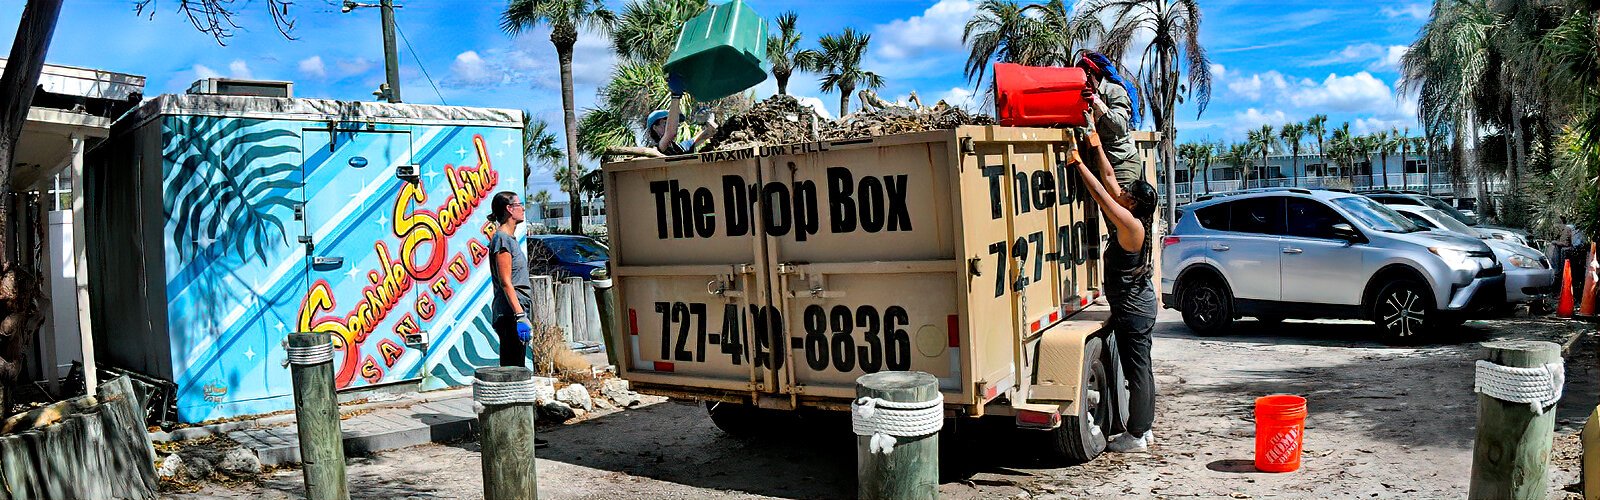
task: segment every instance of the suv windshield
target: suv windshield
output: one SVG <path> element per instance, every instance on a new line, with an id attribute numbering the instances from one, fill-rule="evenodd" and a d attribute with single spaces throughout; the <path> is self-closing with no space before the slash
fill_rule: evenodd
<path id="1" fill-rule="evenodd" d="M 573 263 L 583 263 L 608 260 L 608 253 L 605 248 L 590 240 L 577 238 L 553 238 L 543 240 L 542 243 L 547 246 L 559 261 Z"/>
<path id="2" fill-rule="evenodd" d="M 1368 198 L 1360 196 L 1350 196 L 1333 199 L 1332 202 L 1347 212 L 1353 217 L 1374 230 L 1395 233 L 1407 233 L 1425 230 L 1425 228 L 1414 223 L 1400 214 Z"/>
<path id="3" fill-rule="evenodd" d="M 1439 210 L 1424 210 L 1423 213 L 1446 229 L 1455 232 L 1470 236 L 1477 237 L 1478 233 L 1467 225 Z"/>
<path id="4" fill-rule="evenodd" d="M 1466 215 L 1440 200 L 1432 197 L 1420 197 L 1425 205 L 1463 224 L 1470 226 L 1478 224 L 1478 221 L 1474 218 Z"/>

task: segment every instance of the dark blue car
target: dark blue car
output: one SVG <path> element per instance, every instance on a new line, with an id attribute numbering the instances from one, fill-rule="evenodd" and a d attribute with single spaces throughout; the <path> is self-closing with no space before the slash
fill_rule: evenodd
<path id="1" fill-rule="evenodd" d="M 559 279 L 569 277 L 579 277 L 590 280 L 593 270 L 605 268 L 609 257 L 609 248 L 590 237 L 578 235 L 528 235 L 528 251 L 530 274 L 535 275 L 550 275 Z"/>

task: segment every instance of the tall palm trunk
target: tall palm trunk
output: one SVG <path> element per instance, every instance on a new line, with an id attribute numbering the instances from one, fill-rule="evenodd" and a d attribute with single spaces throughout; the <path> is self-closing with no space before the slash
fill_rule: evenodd
<path id="1" fill-rule="evenodd" d="M 569 26 L 559 26 L 552 30 L 551 39 L 558 52 L 559 67 L 568 167 L 568 180 L 571 234 L 583 234 L 583 219 L 578 175 L 579 165 L 578 136 L 572 70 L 573 47 L 577 37 L 576 28 Z"/>
<path id="2" fill-rule="evenodd" d="M 1161 100 L 1160 106 L 1150 106 L 1151 114 L 1161 132 L 1159 143 L 1162 165 L 1167 181 L 1165 216 L 1167 225 L 1175 223 L 1175 189 L 1171 188 L 1175 170 L 1175 157 L 1174 144 L 1175 128 L 1170 117 L 1164 113 L 1169 110 L 1173 110 L 1176 93 L 1173 87 L 1177 72 L 1173 69 L 1169 54 L 1163 50 L 1158 50 L 1157 98 Z M 1159 6 L 1165 2 L 1157 2 Z"/>
<path id="3" fill-rule="evenodd" d="M 1409 150 L 1409 138 L 1405 137 L 1401 137 L 1401 154 L 1402 182 L 1402 191 L 1407 190 L 1408 188 L 1408 177 L 1409 173 L 1406 167 L 1406 163 Z"/>
<path id="4" fill-rule="evenodd" d="M 1204 188 L 1205 194 L 1209 194 L 1209 186 L 1211 181 L 1210 176 L 1209 162 L 1208 161 L 1206 167 L 1204 170 L 1205 179 L 1205 183 Z"/>
<path id="5" fill-rule="evenodd" d="M 841 118 L 849 114 L 849 108 L 851 97 L 855 89 L 853 86 L 841 86 L 840 109 L 840 113 L 839 117 Z"/>
<path id="6" fill-rule="evenodd" d="M 1380 158 L 1383 181 L 1384 189 L 1390 189 L 1388 178 L 1389 173 L 1387 169 L 1387 152 L 1380 150 L 1378 153 Z"/>
<path id="7" fill-rule="evenodd" d="M 23 262 L 23 223 L 26 211 L 17 209 L 28 205 L 23 196 L 5 196 L 12 194 L 12 167 L 21 133 L 43 68 L 46 55 L 62 6 L 63 0 L 29 0 L 24 7 L 5 70 L 0 77 L 0 199 L 12 200 L 0 202 L 0 416 L 8 414 L 15 380 L 20 375 L 24 346 L 30 344 L 41 321 L 39 302 L 41 295 L 37 278 Z"/>

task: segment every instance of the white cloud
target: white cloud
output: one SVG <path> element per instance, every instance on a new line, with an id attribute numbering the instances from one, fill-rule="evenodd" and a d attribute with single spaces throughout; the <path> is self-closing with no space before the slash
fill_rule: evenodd
<path id="1" fill-rule="evenodd" d="M 219 78 L 223 76 L 218 72 L 211 68 L 204 65 L 197 64 L 192 67 L 192 71 L 194 72 L 197 79 Z"/>
<path id="2" fill-rule="evenodd" d="M 964 87 L 953 87 L 945 92 L 940 98 L 950 105 L 968 109 L 976 108 L 978 104 L 975 100 L 975 95 L 973 91 Z"/>
<path id="3" fill-rule="evenodd" d="M 1387 132 L 1391 130 L 1397 130 L 1408 126 L 1414 122 L 1413 120 L 1399 119 L 1387 119 L 1375 117 L 1359 118 L 1351 123 L 1351 129 L 1353 133 L 1360 134 L 1369 134 L 1377 132 Z"/>
<path id="4" fill-rule="evenodd" d="M 1349 45 L 1338 51 L 1330 53 L 1323 57 L 1307 62 L 1301 66 L 1311 67 L 1368 62 L 1366 68 L 1370 71 L 1379 71 L 1392 70 L 1398 68 L 1400 59 L 1409 48 L 1403 45 L 1394 45 L 1386 46 L 1370 43 L 1361 44 Z"/>
<path id="5" fill-rule="evenodd" d="M 965 0 L 941 0 L 920 15 L 875 26 L 872 35 L 874 49 L 882 59 L 889 60 L 915 58 L 934 52 L 942 55 L 950 51 L 960 51 L 963 47 L 961 39 L 963 27 L 975 11 L 976 3 Z"/>
<path id="6" fill-rule="evenodd" d="M 449 86 L 491 86 L 507 82 L 509 76 L 506 72 L 491 68 L 489 63 L 482 58 L 476 51 L 468 50 L 457 55 L 450 67 L 451 76 L 446 81 Z"/>
<path id="7" fill-rule="evenodd" d="M 822 99 L 816 97 L 795 95 L 801 105 L 810 106 L 822 118 L 831 120 L 836 118 L 829 108 Z M 835 105 L 838 103 L 835 99 Z"/>
<path id="8" fill-rule="evenodd" d="M 241 59 L 236 59 L 229 64 L 230 77 L 241 79 L 252 79 L 253 77 L 252 73 L 246 62 Z"/>
<path id="9" fill-rule="evenodd" d="M 1416 3 L 1397 6 L 1386 6 L 1381 9 L 1381 14 L 1388 18 L 1408 18 L 1420 20 L 1427 19 L 1430 13 L 1430 8 L 1428 3 Z"/>
<path id="10" fill-rule="evenodd" d="M 1387 68 L 1399 68 L 1401 60 L 1408 51 L 1409 47 L 1401 45 L 1388 46 L 1385 56 L 1380 62 L 1381 66 Z"/>
<path id="11" fill-rule="evenodd" d="M 1280 93 L 1289 88 L 1289 82 L 1283 75 L 1274 70 L 1266 73 L 1252 75 L 1248 78 L 1225 79 L 1227 89 L 1234 94 L 1253 100 L 1261 100 L 1263 92 L 1274 93 Z M 1213 75 L 1214 80 L 1217 75 Z"/>
<path id="12" fill-rule="evenodd" d="M 335 63 L 336 77 L 341 78 L 364 74 L 371 70 L 374 66 L 373 62 L 364 58 L 358 58 L 347 60 L 340 60 Z"/>
<path id="13" fill-rule="evenodd" d="M 298 68 L 301 73 L 308 76 L 319 79 L 326 78 L 327 74 L 326 66 L 320 56 L 314 56 L 301 60 L 298 64 Z"/>
<path id="14" fill-rule="evenodd" d="M 441 80 L 441 85 L 447 87 L 494 87 L 510 85 L 522 86 L 527 85 L 540 89 L 560 89 L 558 60 L 554 48 L 548 41 L 549 32 L 547 27 L 516 37 L 509 46 L 467 51 L 473 54 L 465 59 L 460 54 L 452 66 L 452 72 L 465 71 L 447 76 Z M 577 93 L 592 93 L 592 89 L 608 82 L 616 60 L 608 38 L 586 31 L 580 35 L 574 47 L 572 69 L 575 87 L 580 87 Z"/>
<path id="15" fill-rule="evenodd" d="M 1369 73 L 1364 71 L 1350 76 L 1339 76 L 1331 74 L 1318 86 L 1298 88 L 1288 99 L 1297 107 L 1325 109 L 1335 111 L 1359 112 L 1387 108 L 1392 109 L 1395 103 L 1389 86 Z"/>

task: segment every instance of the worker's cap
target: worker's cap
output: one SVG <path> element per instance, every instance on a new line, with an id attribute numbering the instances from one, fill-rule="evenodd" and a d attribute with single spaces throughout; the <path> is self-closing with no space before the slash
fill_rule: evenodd
<path id="1" fill-rule="evenodd" d="M 649 114 L 646 120 L 646 128 L 652 127 L 659 121 L 668 118 L 669 114 L 668 110 L 656 110 Z"/>

